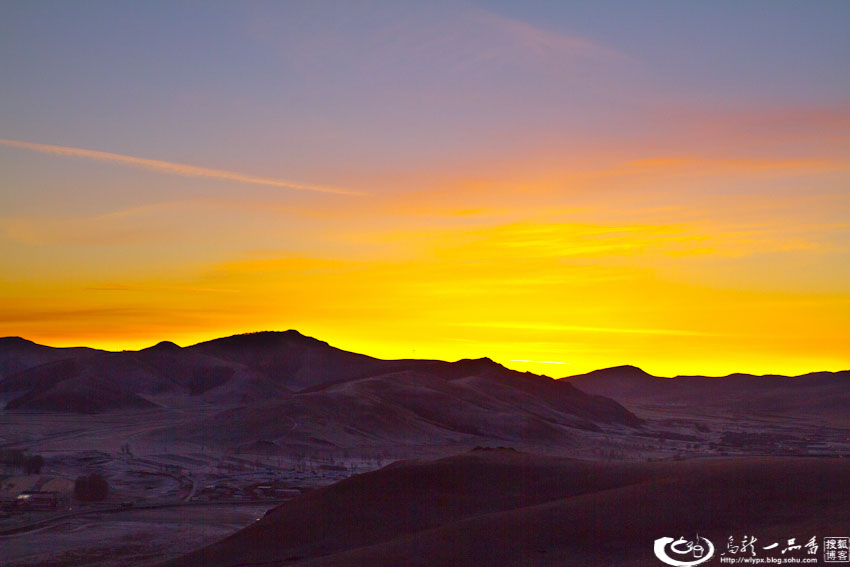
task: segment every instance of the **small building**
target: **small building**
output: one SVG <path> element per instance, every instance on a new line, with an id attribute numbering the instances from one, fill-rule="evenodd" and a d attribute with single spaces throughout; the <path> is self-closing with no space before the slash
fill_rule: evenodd
<path id="1" fill-rule="evenodd" d="M 22 510 L 54 510 L 59 507 L 60 499 L 59 493 L 52 491 L 23 491 L 17 497 L 15 501 L 15 508 Z"/>

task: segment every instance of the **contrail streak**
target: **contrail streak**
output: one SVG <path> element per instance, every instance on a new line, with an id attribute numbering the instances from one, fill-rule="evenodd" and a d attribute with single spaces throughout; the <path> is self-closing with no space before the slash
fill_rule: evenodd
<path id="1" fill-rule="evenodd" d="M 2 145 L 58 155 L 87 158 L 139 167 L 161 172 L 188 177 L 198 177 L 219 179 L 300 190 L 347 195 L 361 195 L 364 193 L 335 188 L 316 185 L 299 183 L 278 179 L 260 177 L 231 171 L 206 168 L 183 164 L 78 148 L 26 142 L 16 140 L 0 139 Z"/>

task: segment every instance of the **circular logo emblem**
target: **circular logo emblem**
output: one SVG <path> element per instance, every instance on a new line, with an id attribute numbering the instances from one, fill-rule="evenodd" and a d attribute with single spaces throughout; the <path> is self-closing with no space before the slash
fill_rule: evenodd
<path id="1" fill-rule="evenodd" d="M 715 549 L 711 541 L 706 538 L 698 536 L 693 540 L 686 540 L 681 537 L 676 540 L 670 537 L 657 538 L 654 543 L 654 552 L 658 559 L 668 565 L 676 567 L 685 567 L 698 565 L 710 559 L 714 554 Z"/>

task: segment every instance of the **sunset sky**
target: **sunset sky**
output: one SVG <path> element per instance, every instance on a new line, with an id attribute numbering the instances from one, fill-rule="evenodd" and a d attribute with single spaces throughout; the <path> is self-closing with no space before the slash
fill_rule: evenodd
<path id="1" fill-rule="evenodd" d="M 48 345 L 135 349 L 168 339 L 183 345 L 239 332 L 295 329 L 345 349 L 385 358 L 491 358 L 509 367 L 558 377 L 629 363 L 656 374 L 799 373 L 850 367 L 850 1 L 615 2 L 55 2 L 6 0 L 0 9 L 0 336 L 17 335 Z"/>

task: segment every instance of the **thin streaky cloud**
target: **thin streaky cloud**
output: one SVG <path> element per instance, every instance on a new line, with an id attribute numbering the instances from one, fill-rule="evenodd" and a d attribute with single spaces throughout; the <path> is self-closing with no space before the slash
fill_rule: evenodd
<path id="1" fill-rule="evenodd" d="M 471 327 L 502 328 L 507 329 L 553 331 L 581 332 L 630 334 L 689 336 L 720 336 L 713 333 L 672 329 L 617 328 L 588 326 L 566 325 L 539 323 L 507 322 L 465 322 L 455 324 L 456 326 Z"/>
<path id="2" fill-rule="evenodd" d="M 211 288 L 188 286 L 166 285 L 161 286 L 143 285 L 117 284 L 92 286 L 86 288 L 87 290 L 98 291 L 117 291 L 121 292 L 126 291 L 168 291 L 191 292 L 216 293 L 239 293 L 240 290 L 219 288 Z"/>
<path id="3" fill-rule="evenodd" d="M 522 20 L 513 18 L 482 8 L 476 8 L 473 12 L 473 18 L 499 32 L 527 50 L 539 56 L 547 55 L 566 57 L 592 56 L 610 59 L 624 59 L 629 58 L 626 54 L 618 50 L 583 37 L 547 30 Z"/>
<path id="4" fill-rule="evenodd" d="M 299 190 L 346 195 L 364 195 L 360 192 L 324 186 L 300 183 L 278 179 L 260 177 L 231 171 L 206 168 L 184 164 L 136 157 L 112 153 L 79 148 L 35 143 L 6 139 L 0 139 L 0 144 L 7 146 L 51 154 L 85 158 L 140 167 L 156 171 L 187 177 L 199 177 L 226 180 Z"/>

